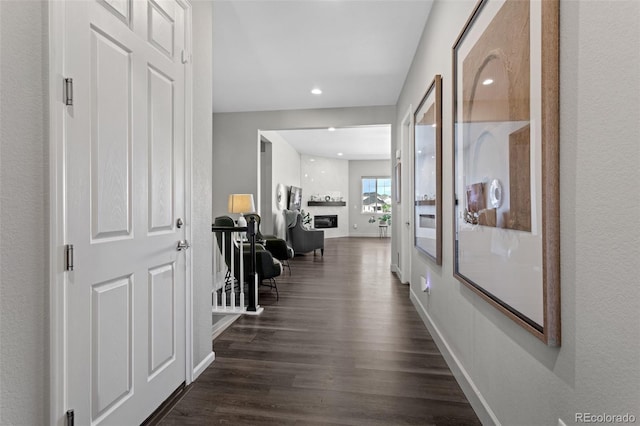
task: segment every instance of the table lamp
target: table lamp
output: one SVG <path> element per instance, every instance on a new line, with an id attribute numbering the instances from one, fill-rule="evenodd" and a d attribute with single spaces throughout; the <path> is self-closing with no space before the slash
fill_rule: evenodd
<path id="1" fill-rule="evenodd" d="M 255 206 L 253 196 L 252 194 L 230 194 L 228 200 L 228 209 L 229 213 L 240 213 L 237 223 L 239 227 L 246 227 L 247 225 L 246 219 L 244 218 L 243 213 L 249 213 L 255 211 Z"/>

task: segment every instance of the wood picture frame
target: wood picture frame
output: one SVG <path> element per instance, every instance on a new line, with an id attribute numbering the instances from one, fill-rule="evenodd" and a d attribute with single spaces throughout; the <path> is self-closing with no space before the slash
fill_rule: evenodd
<path id="1" fill-rule="evenodd" d="M 438 74 L 434 78 L 414 113 L 414 238 L 414 244 L 417 250 L 424 254 L 438 265 L 442 265 L 442 77 Z"/>
<path id="2" fill-rule="evenodd" d="M 559 43 L 559 0 L 479 0 L 453 47 L 453 113 L 454 259 L 454 277 L 549 346 L 559 346 L 561 342 L 560 315 L 559 150 L 558 48 Z"/>

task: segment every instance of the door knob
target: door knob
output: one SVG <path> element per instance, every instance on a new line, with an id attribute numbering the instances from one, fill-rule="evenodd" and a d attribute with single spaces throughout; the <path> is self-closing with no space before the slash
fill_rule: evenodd
<path id="1" fill-rule="evenodd" d="M 180 240 L 177 245 L 177 251 L 181 251 L 190 248 L 190 244 L 189 244 L 188 240 Z"/>

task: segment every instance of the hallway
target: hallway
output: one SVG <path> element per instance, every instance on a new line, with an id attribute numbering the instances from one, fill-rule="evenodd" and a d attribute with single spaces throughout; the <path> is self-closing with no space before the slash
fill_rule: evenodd
<path id="1" fill-rule="evenodd" d="M 189 389 L 186 395 L 160 424 L 165 425 L 196 425 L 219 424 L 244 425 L 329 424 L 368 425 L 410 424 L 423 425 L 457 425 L 480 424 L 410 301 L 408 285 L 402 285 L 389 270 L 390 260 L 389 239 L 367 238 L 327 238 L 324 256 L 309 254 L 292 259 L 291 273 L 278 278 L 280 301 L 265 286 L 260 289 L 260 304 L 266 308 L 261 317 L 243 316 L 214 341 L 215 361 Z"/>

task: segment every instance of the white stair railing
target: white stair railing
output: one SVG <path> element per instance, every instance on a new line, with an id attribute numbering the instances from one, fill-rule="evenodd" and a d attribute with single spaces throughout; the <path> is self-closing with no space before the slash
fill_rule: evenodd
<path id="1" fill-rule="evenodd" d="M 213 243 L 212 306 L 212 312 L 218 314 L 259 314 L 264 310 L 258 304 L 258 278 L 255 272 L 255 222 L 251 221 L 247 227 L 229 227 L 211 226 L 214 234 Z M 245 256 L 249 262 L 247 274 L 245 274 Z M 245 284 L 249 294 L 245 295 Z M 245 235 L 249 236 L 247 245 Z"/>

